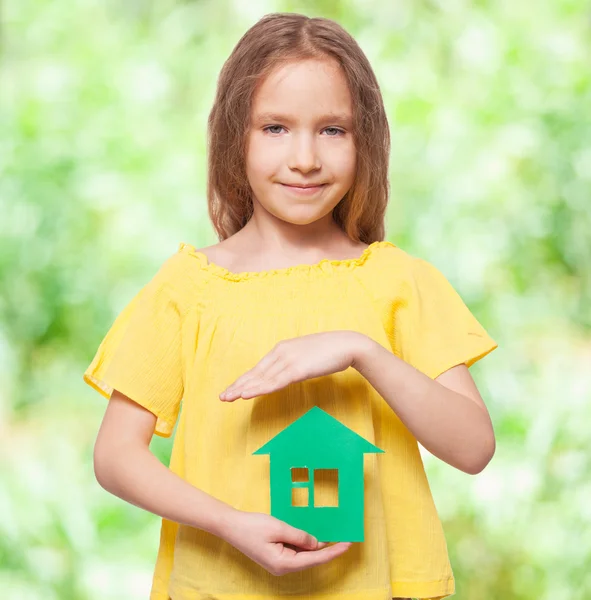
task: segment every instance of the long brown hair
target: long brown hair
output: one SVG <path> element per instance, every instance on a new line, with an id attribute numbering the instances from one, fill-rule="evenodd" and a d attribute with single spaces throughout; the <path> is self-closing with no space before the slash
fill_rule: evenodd
<path id="1" fill-rule="evenodd" d="M 246 146 L 253 96 L 259 85 L 273 69 L 288 62 L 309 59 L 337 59 L 347 80 L 352 99 L 353 113 L 353 133 L 357 154 L 356 171 L 352 187 L 333 210 L 333 219 L 352 240 L 369 244 L 384 239 L 384 219 L 389 193 L 388 168 L 390 145 L 389 127 L 378 82 L 367 58 L 352 36 L 334 21 L 326 18 L 312 18 L 296 13 L 271 13 L 264 16 L 243 35 L 222 67 L 218 80 L 215 100 L 208 121 L 208 176 L 207 191 L 209 215 L 220 241 L 229 237 L 245 226 L 253 212 L 252 192 L 246 174 Z"/>

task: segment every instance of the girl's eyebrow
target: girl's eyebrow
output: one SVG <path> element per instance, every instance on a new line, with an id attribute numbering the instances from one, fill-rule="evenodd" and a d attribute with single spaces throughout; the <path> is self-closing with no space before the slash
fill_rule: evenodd
<path id="1" fill-rule="evenodd" d="M 297 120 L 297 119 L 289 115 L 283 115 L 276 113 L 266 112 L 260 114 L 255 117 L 254 122 L 258 124 L 264 122 L 272 122 L 277 121 L 291 124 Z M 325 123 L 329 122 L 334 123 L 338 123 L 346 126 L 350 126 L 352 121 L 351 116 L 345 113 L 330 113 L 317 118 L 318 123 Z"/>

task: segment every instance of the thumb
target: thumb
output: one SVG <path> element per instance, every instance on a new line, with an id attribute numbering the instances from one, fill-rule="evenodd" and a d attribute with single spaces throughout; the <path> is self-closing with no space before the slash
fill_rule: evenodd
<path id="1" fill-rule="evenodd" d="M 282 542 L 288 543 L 298 547 L 309 549 L 316 549 L 318 542 L 315 537 L 303 530 L 302 530 L 288 526 L 282 530 Z"/>

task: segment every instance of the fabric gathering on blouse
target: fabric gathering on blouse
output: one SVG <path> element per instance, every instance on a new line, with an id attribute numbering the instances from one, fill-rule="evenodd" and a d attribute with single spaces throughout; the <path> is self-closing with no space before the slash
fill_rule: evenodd
<path id="1" fill-rule="evenodd" d="M 284 596 L 302 600 L 388 600 L 393 597 L 442 599 L 456 592 L 444 534 L 421 459 L 418 442 L 385 401 L 360 373 L 351 367 L 341 372 L 294 383 L 272 393 L 233 402 L 221 402 L 218 395 L 271 351 L 278 341 L 320 332 L 343 330 L 360 331 L 432 379 L 459 363 L 470 366 L 498 347 L 444 276 L 434 265 L 408 253 L 389 241 L 375 241 L 357 259 L 323 260 L 317 263 L 267 271 L 234 273 L 209 261 L 205 254 L 183 241 L 116 317 L 82 378 L 108 400 L 114 388 L 157 416 L 155 434 L 168 438 L 175 431 L 169 468 L 194 486 L 241 511 L 270 514 L 269 456 L 252 456 L 255 451 L 316 405 L 385 453 L 364 454 L 364 542 L 354 544 L 344 554 L 325 564 L 275 577 L 223 539 L 202 530 L 163 519 L 150 600 L 269 600 Z"/>

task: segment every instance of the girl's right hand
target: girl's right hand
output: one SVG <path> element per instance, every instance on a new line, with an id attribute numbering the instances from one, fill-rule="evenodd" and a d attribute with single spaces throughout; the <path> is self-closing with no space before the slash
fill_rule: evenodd
<path id="1" fill-rule="evenodd" d="M 352 542 L 340 542 L 330 546 L 324 542 L 320 543 L 309 533 L 293 527 L 285 522 L 263 513 L 238 511 L 233 511 L 223 537 L 229 543 L 273 575 L 279 576 L 326 563 L 343 554 L 352 546 Z"/>

